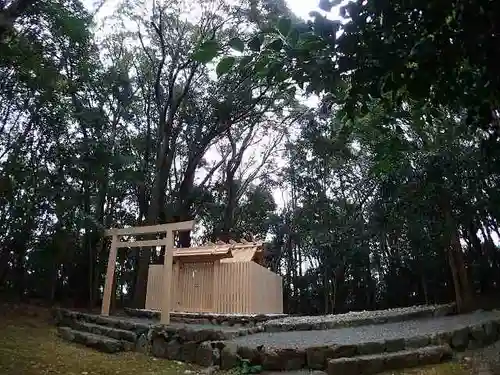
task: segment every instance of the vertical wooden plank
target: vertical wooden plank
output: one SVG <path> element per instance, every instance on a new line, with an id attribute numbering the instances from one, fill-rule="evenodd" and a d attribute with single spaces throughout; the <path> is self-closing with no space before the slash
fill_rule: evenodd
<path id="1" fill-rule="evenodd" d="M 251 286 L 252 282 L 248 276 L 248 275 L 250 271 L 250 263 L 242 263 L 242 264 L 245 268 L 245 272 L 243 272 L 242 277 L 239 278 L 239 284 L 241 285 L 240 289 L 241 293 L 241 312 L 244 313 L 248 313 L 248 291 Z"/>
<path id="2" fill-rule="evenodd" d="M 223 313 L 225 312 L 226 290 L 226 285 L 224 281 L 224 277 L 226 266 L 226 264 L 220 262 L 219 267 L 219 281 L 220 285 L 219 288 L 220 294 L 219 299 L 220 297 L 219 313 Z"/>
<path id="3" fill-rule="evenodd" d="M 248 304 L 247 311 L 248 313 L 252 313 L 255 311 L 253 311 L 255 303 L 254 288 L 255 290 L 257 280 L 254 276 L 254 271 L 252 266 L 250 266 L 249 269 L 249 273 L 248 277 L 250 286 L 247 288 L 248 300 Z"/>
<path id="4" fill-rule="evenodd" d="M 230 281 L 231 285 L 231 308 L 230 313 L 234 313 L 236 309 L 237 299 L 237 287 L 235 283 L 236 276 L 240 270 L 239 263 L 232 263 L 236 266 L 234 267 L 233 268 L 233 272 L 231 273 L 231 277 Z"/>
<path id="5" fill-rule="evenodd" d="M 263 295 L 266 291 L 264 287 L 264 291 L 262 287 L 263 282 L 262 278 L 263 276 L 260 271 L 260 266 L 256 264 L 255 264 L 253 268 L 254 273 L 253 275 L 255 279 L 256 279 L 258 283 L 256 288 L 254 288 L 254 292 L 256 297 L 256 304 L 254 310 L 255 313 L 261 313 L 262 311 L 262 305 Z"/>
<path id="6" fill-rule="evenodd" d="M 172 279 L 172 266 L 173 262 L 174 240 L 174 234 L 172 230 L 170 230 L 166 232 L 165 243 L 165 252 L 163 269 L 162 298 L 161 321 L 162 324 L 170 324 L 170 303 L 171 299 Z"/>
<path id="7" fill-rule="evenodd" d="M 240 272 L 234 275 L 235 279 L 235 283 L 237 291 L 237 296 L 238 300 L 236 310 L 238 310 L 234 312 L 244 312 L 244 306 L 243 299 L 245 290 L 248 286 L 247 280 L 246 279 L 247 267 L 248 263 L 239 263 L 240 267 Z"/>
<path id="8" fill-rule="evenodd" d="M 227 264 L 226 263 L 222 264 L 222 262 L 220 266 L 221 270 L 221 277 L 220 275 L 221 285 L 221 313 L 225 313 L 227 308 L 226 306 L 227 304 L 227 285 L 225 277 L 227 268 Z"/>
<path id="9" fill-rule="evenodd" d="M 280 300 L 279 298 L 280 305 L 279 312 L 282 313 L 284 312 L 283 305 L 283 279 L 280 275 L 279 280 L 280 280 L 279 284 L 279 288 Z"/>
<path id="10" fill-rule="evenodd" d="M 213 297 L 212 301 L 213 305 L 213 312 L 215 313 L 219 313 L 220 307 L 220 291 L 219 293 L 220 285 L 220 271 L 221 269 L 220 264 L 220 260 L 218 260 L 214 262 L 213 271 Z"/>
<path id="11" fill-rule="evenodd" d="M 185 310 L 185 305 L 184 300 L 186 291 L 184 283 L 185 268 L 186 264 L 182 262 L 179 266 L 178 287 L 181 292 L 179 293 L 178 297 L 179 307 L 179 311 L 183 312 L 187 310 Z"/>
<path id="12" fill-rule="evenodd" d="M 230 286 L 228 282 L 228 277 L 230 265 L 230 264 L 225 263 L 227 264 L 224 264 L 223 280 L 224 296 L 224 307 L 223 312 L 225 313 L 229 312 L 229 300 Z"/>
<path id="13" fill-rule="evenodd" d="M 253 262 L 247 264 L 249 272 L 247 277 L 248 289 L 248 308 L 247 312 L 252 313 L 283 313 L 282 277 L 263 267 Z"/>
<path id="14" fill-rule="evenodd" d="M 234 286 L 234 304 L 232 313 L 233 312 L 234 313 L 241 309 L 241 294 L 240 292 L 241 286 L 238 279 L 239 279 L 238 275 L 243 275 L 244 271 L 244 267 L 242 267 L 243 263 L 236 263 L 238 266 L 238 272 L 234 272 L 232 276 L 233 276 L 233 278 L 232 282 Z"/>
<path id="15" fill-rule="evenodd" d="M 236 286 L 236 294 L 237 302 L 235 314 L 237 312 L 242 312 L 243 307 L 242 298 L 242 290 L 245 286 L 246 288 L 246 283 L 241 281 L 242 277 L 241 276 L 245 277 L 246 267 L 245 267 L 247 263 L 239 263 L 240 267 L 240 273 L 236 273 L 234 276 L 234 282 Z"/>
<path id="16" fill-rule="evenodd" d="M 208 305 L 209 311 L 213 313 L 215 310 L 215 302 L 214 287 L 215 281 L 214 279 L 215 275 L 214 270 L 215 272 L 215 262 L 211 262 L 209 263 L 208 272 L 208 283 L 206 289 L 207 289 L 207 293 L 209 297 Z"/>
<path id="17" fill-rule="evenodd" d="M 227 302 L 227 307 L 226 312 L 230 314 L 233 310 L 232 309 L 232 305 L 234 290 L 234 286 L 231 284 L 232 280 L 232 275 L 236 266 L 232 263 L 228 263 L 229 267 L 228 267 L 226 276 L 228 289 Z"/>
<path id="18" fill-rule="evenodd" d="M 111 301 L 112 288 L 114 276 L 116 264 L 118 237 L 116 234 L 112 234 L 112 240 L 108 260 L 106 276 L 102 302 L 101 315 L 105 316 L 109 316 L 110 303 Z"/>
<path id="19" fill-rule="evenodd" d="M 257 300 L 255 313 L 261 313 L 263 309 L 262 305 L 263 299 L 263 295 L 265 292 L 265 290 L 262 290 L 262 276 L 260 271 L 261 271 L 258 265 L 255 265 L 258 267 L 254 267 L 254 276 L 258 281 L 259 284 L 255 291 L 256 293 L 256 300 Z"/>
<path id="20" fill-rule="evenodd" d="M 258 313 L 259 311 L 260 299 L 260 295 L 261 283 L 258 276 L 258 270 L 252 263 L 252 271 L 251 276 L 250 276 L 255 284 L 251 287 L 252 302 L 251 311 L 253 313 Z"/>
<path id="21" fill-rule="evenodd" d="M 154 303 L 155 307 L 156 310 L 161 312 L 162 307 L 163 289 L 163 268 L 164 268 L 163 264 L 158 264 L 156 265 L 152 265 L 154 272 L 155 276 L 155 281 L 154 285 L 155 295 L 156 295 Z"/>
<path id="22" fill-rule="evenodd" d="M 178 294 L 180 293 L 178 283 L 179 267 L 179 263 L 178 261 L 173 264 L 172 274 L 171 295 L 171 310 L 173 311 L 177 311 L 178 303 Z"/>
<path id="23" fill-rule="evenodd" d="M 156 297 L 154 288 L 156 280 L 156 276 L 154 273 L 154 269 L 152 265 L 150 265 L 148 271 L 148 277 L 147 288 L 145 306 L 146 309 L 153 309 L 155 308 L 154 303 L 154 298 Z"/>
<path id="24" fill-rule="evenodd" d="M 162 292 L 163 272 L 163 265 L 150 265 L 148 273 L 148 283 L 147 287 L 146 304 L 144 308 L 154 310 L 161 311 Z"/>
<path id="25" fill-rule="evenodd" d="M 252 270 L 251 264 L 250 262 L 245 264 L 246 270 L 244 277 L 244 279 L 240 281 L 245 284 L 244 291 L 244 312 L 246 313 L 250 313 L 251 305 L 251 292 L 253 287 Z"/>

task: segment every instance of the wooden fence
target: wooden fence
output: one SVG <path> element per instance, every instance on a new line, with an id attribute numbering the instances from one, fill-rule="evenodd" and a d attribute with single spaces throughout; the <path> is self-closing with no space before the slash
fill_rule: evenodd
<path id="1" fill-rule="evenodd" d="M 276 274 L 254 262 L 241 262 L 227 263 L 215 262 L 213 263 L 182 263 L 174 265 L 172 277 L 171 304 L 173 311 L 182 312 L 244 313 L 283 313 L 282 278 Z M 148 285 L 145 309 L 160 310 L 162 297 L 162 277 L 163 265 L 151 265 L 149 269 Z"/>

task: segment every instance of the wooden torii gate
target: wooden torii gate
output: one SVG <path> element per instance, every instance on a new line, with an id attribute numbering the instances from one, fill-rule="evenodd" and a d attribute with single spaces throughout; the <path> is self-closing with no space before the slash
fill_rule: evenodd
<path id="1" fill-rule="evenodd" d="M 175 245 L 174 240 L 174 232 L 191 231 L 194 229 L 194 221 L 181 222 L 148 226 L 124 228 L 122 229 L 112 228 L 105 231 L 105 236 L 111 236 L 112 238 L 107 267 L 101 312 L 102 316 L 109 316 L 110 304 L 116 263 L 117 251 L 118 248 L 143 247 L 150 247 L 165 246 L 164 267 L 162 287 L 163 291 L 162 295 L 161 324 L 170 324 L 170 299 L 172 276 L 173 253 Z M 121 237 L 126 236 L 134 236 L 148 234 L 159 234 L 165 234 L 164 238 L 152 240 L 126 241 L 120 241 Z"/>

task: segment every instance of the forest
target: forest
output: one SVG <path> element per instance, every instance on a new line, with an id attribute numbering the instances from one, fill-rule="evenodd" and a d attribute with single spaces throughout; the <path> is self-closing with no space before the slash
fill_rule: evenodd
<path id="1" fill-rule="evenodd" d="M 284 0 L 116 0 L 106 17 L 97 18 L 100 8 L 110 9 L 106 0 L 92 9 L 81 0 L 0 0 L 0 294 L 9 298 L 33 299 L 76 306 L 97 306 L 100 302 L 109 247 L 103 232 L 107 228 L 196 220 L 197 232 L 177 238 L 179 248 L 219 240 L 265 240 L 267 266 L 283 276 L 286 313 L 321 314 L 454 301 L 463 312 L 474 307 L 477 297 L 497 294 L 500 284 L 500 190 L 500 55 L 500 3 L 492 1 L 452 0 L 444 2 L 418 0 L 336 1 L 322 0 L 307 20 L 294 15 Z M 147 249 L 122 249 L 118 254 L 116 304 L 144 307 L 148 264 L 159 262 L 162 255 Z"/>

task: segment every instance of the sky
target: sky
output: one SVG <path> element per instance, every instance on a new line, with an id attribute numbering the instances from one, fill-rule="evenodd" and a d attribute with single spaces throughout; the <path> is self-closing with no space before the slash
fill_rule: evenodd
<path id="1" fill-rule="evenodd" d="M 308 18 L 309 13 L 313 10 L 317 9 L 318 1 L 314 0 L 287 0 L 288 5 L 293 12 L 302 18 Z"/>
<path id="2" fill-rule="evenodd" d="M 312 10 L 319 10 L 317 8 L 319 0 L 286 0 L 291 10 L 296 14 L 302 18 L 308 18 L 309 14 Z M 94 8 L 94 4 L 101 1 L 97 0 L 83 0 L 83 3 L 90 9 Z M 117 2 L 114 0 L 107 0 L 103 7 L 104 13 L 106 8 L 112 7 L 112 3 Z"/>

